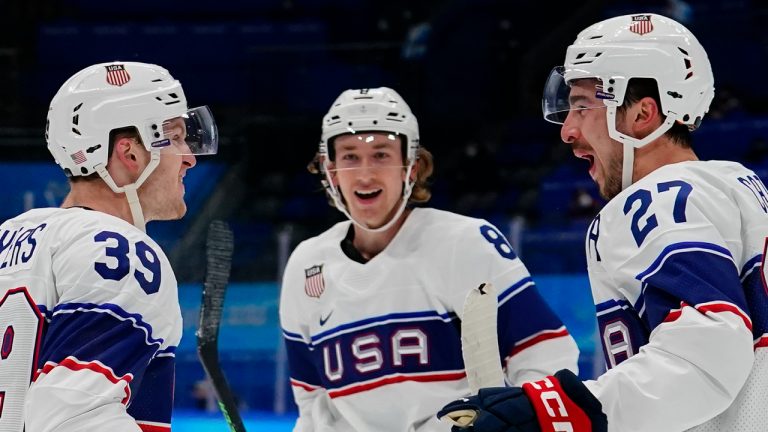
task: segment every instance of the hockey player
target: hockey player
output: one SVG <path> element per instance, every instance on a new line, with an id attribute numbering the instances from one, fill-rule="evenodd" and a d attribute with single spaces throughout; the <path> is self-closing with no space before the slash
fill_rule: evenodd
<path id="1" fill-rule="evenodd" d="M 565 367 L 577 371 L 577 346 L 563 325 L 540 296 L 528 272 L 499 230 L 486 221 L 428 208 L 412 208 L 410 204 L 426 202 L 431 195 L 426 183 L 433 170 L 432 155 L 419 144 L 418 121 L 398 93 L 388 88 L 343 91 L 323 120 L 320 147 L 314 164 L 335 207 L 350 219 L 299 245 L 288 260 L 282 287 L 280 315 L 290 363 L 291 382 L 299 412 L 296 431 L 445 431 L 450 428 L 434 419 L 434 411 L 451 399 L 469 394 L 460 341 L 462 306 L 468 291 L 487 281 L 498 287 L 498 337 L 506 379 L 513 384 L 537 378 Z"/>
<path id="2" fill-rule="evenodd" d="M 217 129 L 207 106 L 189 110 L 181 85 L 162 66 L 130 62 L 100 64 L 87 67 L 67 80 L 50 103 L 46 133 L 49 150 L 69 178 L 71 189 L 61 208 L 32 209 L 0 225 L 0 331 L 4 332 L 0 362 L 0 431 L 169 431 L 173 397 L 175 350 L 181 337 L 182 325 L 175 276 L 161 248 L 144 231 L 145 221 L 178 219 L 185 214 L 183 177 L 196 163 L 195 155 L 216 153 Z"/>
<path id="3" fill-rule="evenodd" d="M 513 389 L 482 389 L 477 396 L 451 403 L 441 413 L 469 422 L 475 415 L 473 432 L 501 431 L 606 430 L 617 431 L 694 431 L 763 432 L 768 424 L 768 333 L 768 305 L 764 262 L 768 231 L 768 192 L 758 176 L 735 161 L 700 161 L 692 149 L 690 132 L 699 126 L 714 96 L 713 77 L 706 51 L 687 29 L 669 18 L 653 14 L 636 14 L 609 19 L 586 28 L 568 49 L 564 66 L 554 69 L 546 85 L 543 103 L 545 119 L 562 124 L 561 137 L 579 158 L 589 161 L 589 173 L 608 203 L 594 219 L 585 238 L 589 275 L 596 307 L 599 335 L 609 370 L 595 380 L 581 382 L 567 372 Z"/>

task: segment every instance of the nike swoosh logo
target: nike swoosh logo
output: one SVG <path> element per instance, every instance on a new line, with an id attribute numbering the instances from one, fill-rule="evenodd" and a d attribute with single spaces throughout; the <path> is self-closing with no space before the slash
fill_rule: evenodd
<path id="1" fill-rule="evenodd" d="M 328 313 L 328 315 L 324 317 L 321 314 L 319 321 L 320 326 L 322 326 L 326 323 L 333 313 L 333 309 L 332 311 Z"/>

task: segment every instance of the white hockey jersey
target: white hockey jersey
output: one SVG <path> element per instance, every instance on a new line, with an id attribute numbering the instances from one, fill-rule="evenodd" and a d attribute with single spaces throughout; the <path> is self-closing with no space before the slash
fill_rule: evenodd
<path id="1" fill-rule="evenodd" d="M 602 403 L 611 431 L 687 431 L 755 432 L 768 430 L 768 306 L 764 261 L 768 232 L 768 190 L 755 174 L 738 163 L 719 161 L 691 161 L 663 166 L 614 197 L 591 223 L 586 240 L 589 273 L 605 357 L 610 371 L 586 385 Z"/>
<path id="2" fill-rule="evenodd" d="M 168 261 L 160 247 L 144 233 L 123 220 L 100 212 L 76 208 L 68 209 L 49 208 L 31 210 L 0 225 L 0 329 L 3 333 L 0 367 L 0 432 L 71 431 L 169 431 L 172 410 L 175 351 L 180 339 L 182 327 L 176 280 Z"/>
<path id="3" fill-rule="evenodd" d="M 518 384 L 566 368 L 577 371 L 578 348 L 560 320 L 540 297 L 528 272 L 498 229 L 485 221 L 438 210 L 415 208 L 389 245 L 365 265 L 348 258 L 339 246 L 350 228 L 350 222 L 339 223 L 321 235 L 302 242 L 292 254 L 285 270 L 281 296 L 280 314 L 290 365 L 292 387 L 299 410 L 296 431 L 381 431 L 403 432 L 447 431 L 451 428 L 435 419 L 435 413 L 446 403 L 469 394 L 461 353 L 460 330 L 463 303 L 468 291 L 483 282 L 493 282 L 498 291 L 498 323 L 501 363 L 510 382 Z"/>

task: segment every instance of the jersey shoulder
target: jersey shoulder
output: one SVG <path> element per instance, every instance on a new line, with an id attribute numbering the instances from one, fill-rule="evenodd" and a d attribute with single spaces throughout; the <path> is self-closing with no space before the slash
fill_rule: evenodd
<path id="1" fill-rule="evenodd" d="M 495 283 L 500 292 L 531 276 L 501 230 L 486 220 L 433 209 L 416 209 L 412 215 L 414 219 L 406 234 L 411 235 L 405 247 L 415 251 L 420 263 L 418 267 L 441 273 L 444 281 L 440 285 L 440 295 L 446 295 L 457 308 L 462 302 L 467 290 L 487 282 Z"/>
<path id="2" fill-rule="evenodd" d="M 660 232 L 666 229 L 679 229 L 694 223 L 706 222 L 716 224 L 733 222 L 728 220 L 739 212 L 739 202 L 754 195 L 750 190 L 755 180 L 759 181 L 753 172 L 738 163 L 725 161 L 691 161 L 664 166 L 656 170 L 623 191 L 609 202 L 599 214 L 601 229 L 619 225 L 623 229 L 629 225 L 636 231 L 636 237 L 644 232 L 656 231 L 655 226 L 661 226 Z"/>
<path id="3" fill-rule="evenodd" d="M 675 248 L 694 246 L 714 250 L 721 250 L 726 247 L 725 239 L 740 238 L 739 227 L 750 207 L 760 208 L 756 197 L 745 184 L 752 185 L 751 177 L 754 173 L 738 163 L 723 161 L 691 161 L 661 167 L 626 189 L 614 198 L 604 207 L 590 227 L 587 238 L 588 251 L 593 252 L 596 241 L 599 253 L 587 254 L 593 258 L 599 256 L 609 268 L 624 266 L 631 260 L 643 266 L 648 266 Z"/>
<path id="4" fill-rule="evenodd" d="M 305 239 L 299 243 L 290 255 L 289 262 L 310 261 L 322 259 L 326 259 L 334 251 L 340 248 L 341 241 L 344 239 L 351 225 L 351 221 L 341 221 L 319 235 Z"/>
<path id="5" fill-rule="evenodd" d="M 442 260 L 447 252 L 459 257 L 467 257 L 489 253 L 495 253 L 494 249 L 498 246 L 512 254 L 511 246 L 501 230 L 486 220 L 431 208 L 416 208 L 413 212 L 408 223 L 403 230 L 403 241 L 409 249 L 420 249 L 425 252 L 424 257 L 435 256 Z"/>

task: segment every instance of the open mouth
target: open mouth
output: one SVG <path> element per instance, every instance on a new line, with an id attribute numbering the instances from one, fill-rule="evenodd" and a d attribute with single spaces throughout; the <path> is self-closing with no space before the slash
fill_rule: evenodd
<path id="1" fill-rule="evenodd" d="M 574 152 L 575 156 L 578 158 L 585 160 L 589 163 L 589 169 L 590 174 L 592 173 L 594 166 L 595 159 L 593 155 L 586 153 Z"/>
<path id="2" fill-rule="evenodd" d="M 370 200 L 374 199 L 379 196 L 382 192 L 382 189 L 376 189 L 378 190 L 366 191 L 356 191 L 354 192 L 355 196 L 362 200 Z"/>

